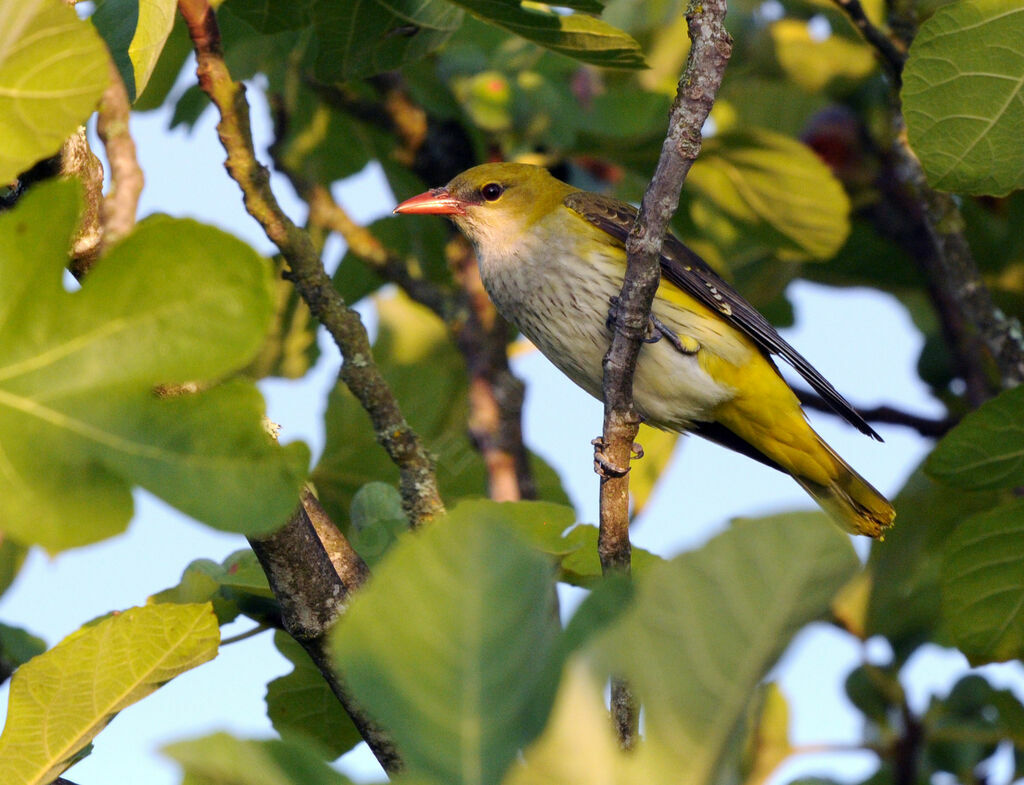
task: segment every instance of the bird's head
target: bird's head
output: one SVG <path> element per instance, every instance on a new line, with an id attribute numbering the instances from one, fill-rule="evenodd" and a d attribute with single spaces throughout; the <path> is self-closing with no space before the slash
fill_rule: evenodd
<path id="1" fill-rule="evenodd" d="M 474 167 L 458 175 L 445 186 L 408 199 L 395 208 L 394 213 L 444 215 L 450 217 L 470 240 L 483 249 L 496 251 L 514 242 L 537 221 L 560 207 L 566 195 L 576 189 L 556 179 L 543 167 L 513 163 L 492 163 Z"/>

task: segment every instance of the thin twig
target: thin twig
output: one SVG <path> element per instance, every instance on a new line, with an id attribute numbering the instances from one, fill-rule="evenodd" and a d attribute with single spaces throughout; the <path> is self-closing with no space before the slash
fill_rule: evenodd
<path id="1" fill-rule="evenodd" d="M 883 406 L 868 408 L 855 407 L 860 415 L 870 423 L 878 423 L 904 426 L 913 430 L 922 436 L 933 438 L 941 438 L 958 423 L 955 417 L 931 418 L 913 414 L 893 407 Z M 793 388 L 804 407 L 838 416 L 833 408 L 815 392 L 801 388 Z"/>
<path id="2" fill-rule="evenodd" d="M 224 60 L 216 18 L 208 0 L 179 0 L 179 8 L 188 26 L 197 54 L 199 83 L 221 113 L 217 131 L 227 153 L 226 168 L 242 189 L 245 206 L 280 250 L 290 269 L 286 274 L 318 320 L 325 326 L 345 358 L 339 375 L 369 415 L 377 438 L 399 470 L 403 505 L 413 527 L 427 523 L 444 512 L 431 456 L 404 418 L 395 397 L 373 361 L 369 338 L 358 314 L 346 306 L 325 271 L 308 234 L 293 223 L 281 209 L 270 188 L 268 171 L 256 159 L 244 86 L 232 80 Z"/>
<path id="3" fill-rule="evenodd" d="M 901 84 L 902 72 L 906 58 L 906 54 L 898 48 L 891 38 L 874 25 L 868 18 L 860 0 L 832 0 L 842 10 L 868 43 L 876 49 L 886 70 L 893 82 L 894 86 L 898 89 Z"/>
<path id="4" fill-rule="evenodd" d="M 220 643 L 221 647 L 246 640 L 256 636 L 268 630 L 273 629 L 273 627 L 264 624 L 260 624 L 246 631 L 230 637 L 222 639 Z"/>
<path id="5" fill-rule="evenodd" d="M 653 178 L 645 193 L 636 222 L 627 241 L 628 262 L 623 286 L 614 311 L 615 335 L 604 361 L 604 430 L 596 456 L 606 469 L 601 474 L 599 554 L 604 574 L 629 573 L 631 554 L 628 527 L 628 467 L 640 420 L 633 407 L 632 384 L 637 359 L 660 276 L 658 260 L 665 232 L 678 204 L 682 184 L 701 148 L 701 129 L 709 113 L 729 59 L 732 43 L 723 23 L 726 12 L 726 0 L 692 1 L 686 13 L 692 45 L 669 117 L 669 128 Z M 620 733 L 620 744 L 628 749 L 635 742 L 636 702 L 621 696 L 615 704 L 614 724 Z"/>
<path id="6" fill-rule="evenodd" d="M 129 126 L 131 104 L 122 77 L 111 58 L 109 63 L 110 81 L 100 101 L 97 119 L 97 134 L 104 144 L 110 168 L 111 184 L 102 204 L 103 244 L 107 247 L 130 233 L 135 224 L 139 199 L 144 185 L 144 176 L 136 155 L 136 148 Z"/>
<path id="7" fill-rule="evenodd" d="M 101 216 L 102 210 L 103 164 L 91 150 L 84 125 L 70 135 L 62 147 L 60 155 L 60 174 L 78 177 L 83 185 L 85 201 L 84 208 L 72 244 L 68 268 L 77 279 L 81 280 L 97 260 L 101 252 L 103 233 Z"/>

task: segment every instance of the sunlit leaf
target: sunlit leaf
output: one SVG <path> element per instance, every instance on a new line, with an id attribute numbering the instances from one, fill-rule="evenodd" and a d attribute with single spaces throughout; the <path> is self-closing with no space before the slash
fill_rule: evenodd
<path id="1" fill-rule="evenodd" d="M 841 185 L 828 168 L 808 147 L 792 139 L 764 130 L 724 134 L 707 141 L 704 152 L 694 166 L 686 182 L 702 197 L 693 203 L 691 213 L 695 223 L 728 243 L 743 240 L 750 231 L 757 232 L 762 243 L 784 260 L 828 259 L 841 248 L 849 232 L 850 201 Z M 727 225 L 715 228 L 723 219 Z"/>
<path id="2" fill-rule="evenodd" d="M 23 665 L 12 678 L 6 726 L 0 740 L 0 782 L 11 785 L 48 785 L 119 711 L 147 696 L 174 677 L 215 657 L 219 642 L 219 627 L 209 605 L 161 605 L 130 609 L 75 632 L 51 650 Z"/>
<path id="3" fill-rule="evenodd" d="M 124 82 L 131 102 L 143 92 L 156 66 L 174 23 L 177 4 L 174 0 L 102 0 L 91 18 L 108 46 Z"/>
<path id="4" fill-rule="evenodd" d="M 770 29 L 776 56 L 788 78 L 810 93 L 822 90 L 834 80 L 841 79 L 852 81 L 860 80 L 868 76 L 876 67 L 876 59 L 870 47 L 864 41 L 854 41 L 835 34 L 819 39 L 812 36 L 807 23 L 796 19 L 783 19 L 773 23 Z"/>
<path id="5" fill-rule="evenodd" d="M 262 426 L 263 400 L 251 383 L 226 382 L 201 393 L 154 393 L 156 385 L 178 385 L 217 379 L 241 367 L 252 357 L 267 329 L 272 307 L 270 269 L 249 247 L 221 231 L 192 222 L 153 217 L 143 222 L 94 268 L 80 292 L 67 292 L 60 283 L 69 241 L 79 215 L 75 183 L 64 182 L 35 187 L 13 211 L 0 215 L 0 368 L 0 516 L 5 533 L 20 542 L 39 544 L 54 551 L 95 541 L 123 530 L 131 515 L 131 487 L 141 485 L 193 517 L 218 528 L 255 533 L 276 528 L 294 508 L 308 457 L 305 445 L 276 446 Z"/>
<path id="6" fill-rule="evenodd" d="M 629 35 L 594 17 L 583 14 L 560 14 L 534 7 L 528 8 L 521 6 L 519 0 L 450 0 L 483 20 L 561 54 L 586 62 L 607 67 L 626 68 L 645 68 L 645 63 L 638 43 Z"/>
<path id="7" fill-rule="evenodd" d="M 902 102 L 910 141 L 932 186 L 945 190 L 1001 196 L 1024 186 L 1024 150 L 1020 143 L 1020 130 L 1024 123 L 1024 7 L 1016 0 L 963 0 L 944 6 L 922 24 L 911 47 L 903 76 Z"/>
<path id="8" fill-rule="evenodd" d="M 61 0 L 0 0 L 0 121 L 0 183 L 8 183 L 38 160 L 56 153 L 64 141 L 92 112 L 108 82 L 108 52 L 101 38 L 88 22 L 80 20 L 72 7 Z"/>

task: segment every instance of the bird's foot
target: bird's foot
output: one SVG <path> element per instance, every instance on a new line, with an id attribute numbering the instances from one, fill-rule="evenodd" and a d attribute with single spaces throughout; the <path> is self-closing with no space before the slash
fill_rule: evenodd
<path id="1" fill-rule="evenodd" d="M 597 437 L 590 442 L 594 447 L 594 472 L 604 479 L 620 478 L 626 475 L 629 471 L 629 467 L 622 467 L 617 465 L 606 455 L 605 450 L 607 445 L 603 438 Z"/>
<path id="2" fill-rule="evenodd" d="M 681 337 L 665 325 L 652 313 L 649 318 L 646 338 L 643 339 L 645 343 L 655 343 L 664 338 L 678 351 L 685 355 L 695 355 L 699 350 L 699 343 L 691 337 L 687 336 Z"/>
<path id="3" fill-rule="evenodd" d="M 597 437 L 590 442 L 594 447 L 594 469 L 597 474 L 605 479 L 620 478 L 626 475 L 631 467 L 622 467 L 614 463 L 605 452 L 607 445 L 602 437 Z M 633 442 L 631 449 L 631 459 L 641 459 L 644 455 L 644 448 L 637 442 Z"/>
<path id="4" fill-rule="evenodd" d="M 614 332 L 618 320 L 620 307 L 620 298 L 617 296 L 613 296 L 609 298 L 610 307 L 606 317 L 605 326 L 609 331 Z"/>

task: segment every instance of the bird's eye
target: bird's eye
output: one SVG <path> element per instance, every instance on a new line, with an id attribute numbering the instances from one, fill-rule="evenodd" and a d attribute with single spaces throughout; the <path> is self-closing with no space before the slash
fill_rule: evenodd
<path id="1" fill-rule="evenodd" d="M 482 187 L 481 192 L 484 199 L 488 201 L 495 201 L 501 196 L 504 190 L 503 186 L 497 183 L 488 183 Z"/>

